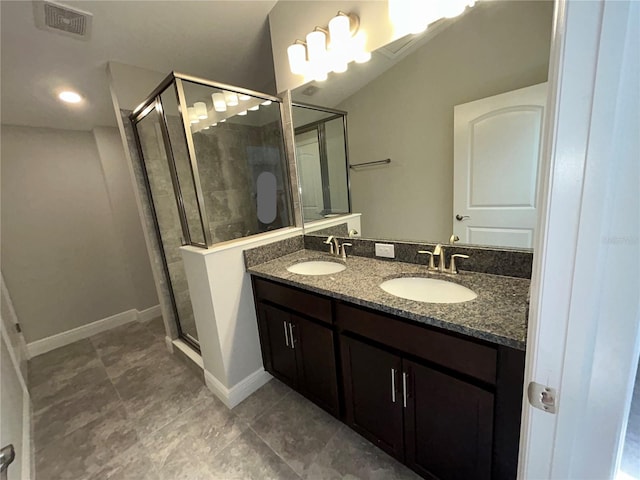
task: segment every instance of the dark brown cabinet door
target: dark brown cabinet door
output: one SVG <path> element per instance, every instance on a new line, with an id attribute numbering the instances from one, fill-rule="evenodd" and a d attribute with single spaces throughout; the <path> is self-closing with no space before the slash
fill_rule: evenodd
<path id="1" fill-rule="evenodd" d="M 480 388 L 421 365 L 403 359 L 404 372 L 408 375 L 408 397 L 405 419 L 406 464 L 425 477 L 446 480 L 451 479 L 478 480 L 491 479 L 493 407 L 493 394 Z"/>
<path id="2" fill-rule="evenodd" d="M 265 357 L 266 363 L 265 368 L 273 375 L 286 383 L 293 386 L 297 386 L 297 371 L 295 350 L 291 342 L 291 334 L 293 330 L 291 315 L 284 311 L 269 305 L 261 304 L 259 311 L 260 313 L 260 322 L 262 323 L 261 334 L 264 334 L 261 340 L 263 349 L 266 347 Z"/>
<path id="3" fill-rule="evenodd" d="M 401 390 L 401 361 L 400 357 L 346 336 L 340 336 L 344 382 L 346 423 L 359 433 L 398 459 L 403 460 L 403 437 L 402 430 L 403 400 Z"/>
<path id="4" fill-rule="evenodd" d="M 298 382 L 300 390 L 317 404 L 334 415 L 339 416 L 339 406 L 334 339 L 332 330 L 306 319 L 292 315 L 298 370 Z"/>

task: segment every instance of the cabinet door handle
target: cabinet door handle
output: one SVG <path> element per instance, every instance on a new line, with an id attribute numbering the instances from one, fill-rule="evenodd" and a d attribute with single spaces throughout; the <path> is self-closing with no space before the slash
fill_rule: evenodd
<path id="1" fill-rule="evenodd" d="M 392 402 L 396 404 L 396 388 L 395 384 L 396 370 L 393 368 L 391 368 L 391 382 Z"/>
<path id="2" fill-rule="evenodd" d="M 293 332 L 293 327 L 292 323 L 289 323 L 289 331 L 291 348 L 294 349 L 295 349 L 295 344 Z"/>
<path id="3" fill-rule="evenodd" d="M 289 341 L 287 327 L 287 322 L 285 321 L 283 321 L 284 330 L 285 338 L 285 342 L 287 347 L 289 347 Z"/>
<path id="4" fill-rule="evenodd" d="M 406 408 L 407 406 L 407 378 L 408 376 L 406 372 L 403 372 L 403 376 L 402 380 L 403 384 L 403 407 Z"/>

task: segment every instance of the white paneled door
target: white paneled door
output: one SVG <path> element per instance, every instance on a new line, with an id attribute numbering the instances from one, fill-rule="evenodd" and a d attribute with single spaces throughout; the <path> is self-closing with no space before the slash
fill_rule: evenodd
<path id="1" fill-rule="evenodd" d="M 16 326 L 15 314 L 8 293 L 2 280 L 2 293 L 0 301 L 2 305 L 0 323 L 0 447 L 0 469 L 5 465 L 9 456 L 9 445 L 13 446 L 14 459 L 0 478 L 10 480 L 28 480 L 32 478 L 31 471 L 30 422 L 30 401 L 23 375 L 24 365 L 26 361 L 25 356 L 24 341 Z"/>
<path id="2" fill-rule="evenodd" d="M 454 193 L 453 230 L 463 243 L 528 248 L 533 247 L 533 234 L 536 222 L 537 194 L 537 184 L 546 98 L 547 84 L 543 83 L 460 105 L 454 106 Z"/>

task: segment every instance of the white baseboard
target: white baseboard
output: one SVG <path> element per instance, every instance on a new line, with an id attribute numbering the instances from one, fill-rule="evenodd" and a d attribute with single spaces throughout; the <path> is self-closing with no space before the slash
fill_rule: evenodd
<path id="1" fill-rule="evenodd" d="M 175 348 L 179 350 L 191 361 L 201 369 L 204 370 L 202 356 L 198 353 L 191 347 L 187 343 L 180 339 L 172 340 L 172 344 Z"/>
<path id="2" fill-rule="evenodd" d="M 159 304 L 154 306 L 140 311 L 140 310 L 137 311 L 138 321 L 145 322 L 152 320 L 158 317 L 162 316 L 161 308 Z"/>
<path id="3" fill-rule="evenodd" d="M 30 358 L 40 355 L 60 347 L 65 346 L 88 337 L 130 322 L 138 320 L 138 310 L 131 309 L 91 323 L 48 337 L 32 342 L 27 344 L 28 353 Z"/>
<path id="4" fill-rule="evenodd" d="M 228 408 L 232 409 L 273 378 L 271 375 L 261 368 L 244 379 L 229 389 L 226 387 L 206 369 L 204 371 L 205 382 L 209 390 L 221 400 Z"/>
<path id="5" fill-rule="evenodd" d="M 116 327 L 135 321 L 139 321 L 143 322 L 151 320 L 161 315 L 160 304 L 140 311 L 135 309 L 131 309 L 91 323 L 48 337 L 27 344 L 27 350 L 29 359 L 60 347 L 68 345 L 75 342 Z"/>

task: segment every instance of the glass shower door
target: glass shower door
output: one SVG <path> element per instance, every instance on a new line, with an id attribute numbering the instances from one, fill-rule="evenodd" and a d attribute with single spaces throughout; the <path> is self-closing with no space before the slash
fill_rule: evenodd
<path id="1" fill-rule="evenodd" d="M 188 225 L 183 225 L 188 217 L 184 214 L 185 204 L 190 204 L 183 199 L 171 150 L 166 143 L 161 105 L 157 102 L 143 118 L 135 124 L 147 180 L 151 203 L 156 221 L 157 233 L 163 253 L 163 261 L 171 292 L 172 300 L 181 336 L 198 349 L 198 337 L 182 258 L 179 248 L 186 243 L 183 232 L 190 232 Z M 188 197 L 189 191 L 184 189 Z"/>

